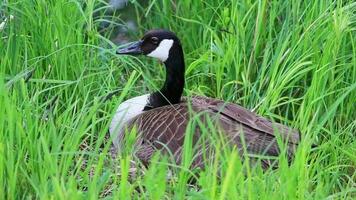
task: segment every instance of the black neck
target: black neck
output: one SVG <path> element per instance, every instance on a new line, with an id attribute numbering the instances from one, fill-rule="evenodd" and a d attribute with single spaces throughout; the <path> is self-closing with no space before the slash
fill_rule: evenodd
<path id="1" fill-rule="evenodd" d="M 185 82 L 184 78 L 185 68 L 183 52 L 181 46 L 174 44 L 170 50 L 169 54 L 169 58 L 164 62 L 166 69 L 166 79 L 163 86 L 160 90 L 155 92 L 150 95 L 149 102 L 146 106 L 144 110 L 147 110 L 163 106 L 172 104 L 176 104 L 180 102 L 184 87 L 184 82 Z"/>

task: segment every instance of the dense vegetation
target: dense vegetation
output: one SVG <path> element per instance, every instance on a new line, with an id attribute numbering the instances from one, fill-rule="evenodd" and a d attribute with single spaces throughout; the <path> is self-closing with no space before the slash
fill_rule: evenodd
<path id="1" fill-rule="evenodd" d="M 169 168 L 173 172 L 168 176 L 167 160 L 156 157 L 149 169 L 137 169 L 141 172 L 134 178 L 130 177 L 132 155 L 126 153 L 112 160 L 110 152 L 111 144 L 107 137 L 108 127 L 116 107 L 125 99 L 150 92 L 158 88 L 164 79 L 164 69 L 158 62 L 145 58 L 121 57 L 114 54 L 116 47 L 109 39 L 114 28 L 123 24 L 120 12 L 109 16 L 105 2 L 93 0 L 82 1 L 76 0 L 3 0 L 0 5 L 0 49 L 0 199 L 38 198 L 43 199 L 95 199 L 99 197 L 167 199 L 173 198 L 206 199 L 351 199 L 356 197 L 356 141 L 356 3 L 352 1 L 335 1 L 325 0 L 305 1 L 263 0 L 255 1 L 207 0 L 201 1 L 179 0 L 150 1 L 144 4 L 132 1 L 139 28 L 137 32 L 131 32 L 132 39 L 138 38 L 147 30 L 153 28 L 165 28 L 176 32 L 182 41 L 186 55 L 186 84 L 185 95 L 199 94 L 222 99 L 239 104 L 273 120 L 298 128 L 304 136 L 294 161 L 289 167 L 281 155 L 279 169 L 263 171 L 258 167 L 251 169 L 246 164 L 242 164 L 234 151 L 220 151 L 224 154 L 204 170 L 195 173 L 200 176 L 195 184 L 187 183 L 190 173 L 187 166 Z M 109 24 L 104 31 L 98 29 L 102 23 Z M 311 148 L 312 143 L 318 144 L 317 148 Z"/>

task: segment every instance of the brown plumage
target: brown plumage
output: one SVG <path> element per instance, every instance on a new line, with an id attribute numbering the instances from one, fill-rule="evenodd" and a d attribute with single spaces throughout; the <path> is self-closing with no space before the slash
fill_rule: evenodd
<path id="1" fill-rule="evenodd" d="M 140 53 L 161 59 L 166 65 L 167 73 L 166 82 L 160 91 L 150 95 L 142 112 L 125 123 L 120 129 L 115 131 L 111 127 L 111 132 L 114 137 L 114 143 L 120 143 L 119 147 L 123 149 L 122 142 L 125 137 L 125 130 L 135 126 L 139 134 L 137 138 L 135 154 L 143 163 L 148 164 L 154 152 L 159 151 L 168 155 L 172 155 L 176 163 L 180 163 L 182 158 L 182 149 L 187 127 L 192 117 L 198 118 L 202 124 L 206 124 L 208 119 L 212 122 L 218 133 L 222 134 L 227 144 L 231 146 L 236 146 L 241 157 L 255 155 L 261 155 L 266 156 L 261 159 L 261 164 L 263 168 L 267 168 L 271 166 L 274 160 L 270 158 L 280 155 L 280 149 L 277 143 L 277 137 L 280 137 L 286 145 L 288 161 L 292 160 L 296 148 L 300 140 L 299 132 L 279 123 L 274 123 L 238 105 L 211 98 L 199 96 L 189 97 L 181 97 L 184 85 L 184 65 L 183 52 L 178 38 L 171 32 L 163 30 L 155 30 L 147 33 L 141 41 L 133 46 L 119 50 L 118 54 L 136 54 Z M 199 141 L 202 137 L 202 129 L 198 126 L 194 128 L 193 143 L 197 148 L 193 159 L 192 168 L 198 167 L 204 167 L 204 163 L 203 154 L 208 153 L 208 161 L 214 154 L 210 154 L 214 149 L 213 144 L 209 140 L 203 141 Z M 168 57 L 166 58 L 164 52 L 158 52 L 151 53 L 157 49 L 163 50 L 162 40 L 168 45 Z M 257 160 L 259 159 L 251 157 L 250 160 Z M 149 46 L 141 46 L 149 43 Z M 116 126 L 116 121 L 112 126 Z"/>
<path id="2" fill-rule="evenodd" d="M 181 153 L 184 142 L 185 131 L 190 119 L 192 115 L 197 115 L 204 113 L 199 119 L 203 122 L 208 115 L 209 119 L 222 129 L 220 130 L 226 137 L 228 144 L 236 145 L 243 156 L 243 148 L 240 134 L 243 133 L 247 152 L 251 154 L 271 156 L 275 157 L 279 155 L 279 148 L 277 143 L 275 134 L 279 134 L 282 140 L 287 143 L 287 155 L 289 160 L 292 159 L 295 149 L 300 139 L 298 132 L 278 123 L 273 123 L 238 105 L 206 97 L 197 96 L 191 98 L 188 103 L 185 97 L 181 103 L 159 107 L 145 112 L 132 119 L 129 123 L 128 127 L 136 126 L 139 139 L 136 144 L 137 148 L 136 155 L 143 163 L 148 164 L 152 155 L 156 150 L 160 150 L 166 153 L 173 154 L 176 163 L 180 163 L 181 159 Z M 193 162 L 193 167 L 203 167 L 202 153 L 206 152 L 206 150 L 198 150 L 197 154 Z M 201 130 L 197 125 L 193 139 L 193 143 L 197 142 L 201 136 Z M 269 167 L 273 160 L 263 159 L 261 163 L 263 168 Z M 192 108 L 191 112 L 188 107 Z"/>

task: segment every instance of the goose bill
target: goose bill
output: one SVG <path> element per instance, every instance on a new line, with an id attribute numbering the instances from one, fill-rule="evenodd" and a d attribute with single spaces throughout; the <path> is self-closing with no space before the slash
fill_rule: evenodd
<path id="1" fill-rule="evenodd" d="M 129 43 L 124 47 L 120 48 L 117 50 L 117 54 L 135 55 L 139 55 L 142 54 L 141 46 L 142 42 L 141 40 L 139 41 L 137 41 Z"/>

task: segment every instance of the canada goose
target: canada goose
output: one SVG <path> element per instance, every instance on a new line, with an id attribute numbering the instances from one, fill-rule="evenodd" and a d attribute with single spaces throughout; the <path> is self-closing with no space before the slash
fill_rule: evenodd
<path id="1" fill-rule="evenodd" d="M 180 41 L 174 33 L 166 30 L 151 30 L 146 33 L 141 40 L 129 44 L 125 47 L 117 50 L 117 54 L 140 55 L 144 55 L 156 58 L 165 64 L 166 72 L 166 78 L 163 86 L 160 90 L 153 93 L 136 97 L 128 100 L 120 104 L 110 126 L 110 133 L 113 139 L 114 144 L 120 152 L 125 134 L 125 130 L 136 126 L 138 133 L 137 148 L 135 154 L 144 164 L 148 164 L 154 152 L 158 150 L 165 152 L 169 151 L 177 163 L 180 163 L 185 132 L 190 116 L 189 111 L 190 107 L 195 113 L 207 113 L 208 116 L 217 119 L 219 127 L 232 144 L 236 145 L 241 154 L 243 148 L 247 149 L 248 154 L 262 155 L 266 156 L 261 160 L 261 165 L 264 169 L 269 167 L 273 164 L 268 157 L 274 157 L 278 156 L 280 151 L 276 139 L 276 135 L 279 134 L 281 139 L 287 144 L 287 154 L 289 161 L 293 157 L 296 147 L 300 140 L 299 132 L 281 124 L 273 123 L 238 105 L 220 100 L 202 96 L 186 97 L 182 97 L 185 79 L 184 75 L 185 69 L 183 50 Z M 193 161 L 192 167 L 203 167 L 203 150 L 199 150 Z M 199 139 L 201 132 L 198 127 L 194 132 L 193 141 L 195 142 Z"/>

